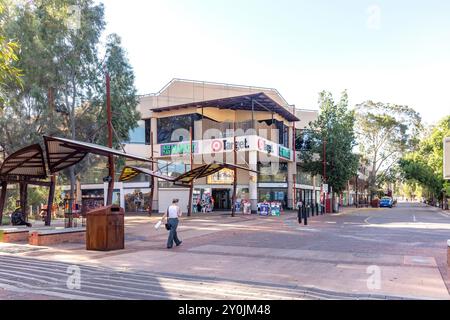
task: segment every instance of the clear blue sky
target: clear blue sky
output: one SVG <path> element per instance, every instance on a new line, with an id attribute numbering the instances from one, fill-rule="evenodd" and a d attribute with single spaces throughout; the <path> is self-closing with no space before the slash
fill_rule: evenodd
<path id="1" fill-rule="evenodd" d="M 408 105 L 419 111 L 426 122 L 433 122 L 450 112 L 450 16 L 450 1 L 409 1 L 321 0 L 317 1 L 257 0 L 172 0 L 129 1 L 104 0 L 108 33 L 115 32 L 121 36 L 136 74 L 138 93 L 157 92 L 173 77 L 277 88 L 288 102 L 302 108 L 317 109 L 318 91 L 329 90 L 338 97 L 342 89 L 348 89 L 352 105 L 367 99 Z"/>

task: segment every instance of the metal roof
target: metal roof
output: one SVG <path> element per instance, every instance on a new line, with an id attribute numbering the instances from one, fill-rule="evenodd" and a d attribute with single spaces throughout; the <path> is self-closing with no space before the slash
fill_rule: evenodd
<path id="1" fill-rule="evenodd" d="M 138 161 L 147 162 L 152 162 L 151 159 L 123 152 L 118 150 L 95 144 L 77 141 L 63 138 L 44 136 L 47 154 L 47 159 L 50 172 L 54 173 L 74 165 L 81 161 L 89 153 L 105 156 L 113 155 L 120 156 Z"/>
<path id="2" fill-rule="evenodd" d="M 4 177 L 9 176 L 23 176 L 29 178 L 35 178 L 44 179 L 47 177 L 45 164 L 44 160 L 43 151 L 39 144 L 34 144 L 21 149 L 12 154 L 6 158 L 2 165 L 0 169 L 0 176 Z"/>
<path id="3" fill-rule="evenodd" d="M 257 171 L 244 167 L 236 165 L 224 163 L 213 163 L 200 166 L 192 170 L 186 172 L 175 178 L 166 176 L 154 171 L 148 169 L 130 166 L 126 166 L 123 170 L 120 176 L 119 181 L 128 181 L 132 179 L 141 173 L 147 175 L 157 177 L 175 183 L 175 184 L 188 185 L 195 180 L 201 178 L 206 177 L 219 171 L 225 168 L 232 169 L 240 169 L 257 173 Z"/>
<path id="4" fill-rule="evenodd" d="M 264 111 L 277 113 L 289 121 L 299 121 L 300 119 L 287 109 L 279 104 L 263 92 L 251 94 L 237 96 L 204 101 L 194 102 L 183 104 L 150 109 L 154 112 L 160 112 L 196 107 L 215 107 L 220 109 L 243 110 L 252 110 L 252 101 L 254 101 L 253 106 L 253 110 L 258 111 Z"/>

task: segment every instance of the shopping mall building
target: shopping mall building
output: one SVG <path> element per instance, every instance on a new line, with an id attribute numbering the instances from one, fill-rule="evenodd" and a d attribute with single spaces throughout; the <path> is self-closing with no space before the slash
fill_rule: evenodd
<path id="1" fill-rule="evenodd" d="M 124 145 L 125 152 L 150 157 L 159 162 L 152 168 L 165 175 L 175 176 L 205 163 L 220 162 L 235 163 L 258 171 L 258 173 L 237 169 L 237 202 L 248 199 L 252 205 L 252 210 L 256 210 L 257 204 L 265 200 L 280 202 L 284 208 L 291 208 L 300 200 L 306 203 L 319 203 L 321 176 L 314 177 L 301 171 L 299 164 L 299 154 L 308 144 L 302 131 L 319 116 L 317 111 L 298 109 L 288 103 L 277 90 L 266 88 L 174 79 L 157 93 L 141 96 L 138 108 L 142 116 L 139 126 L 130 135 L 130 141 Z M 210 203 L 214 210 L 231 210 L 234 172 L 226 168 L 217 173 L 195 181 L 193 191 L 193 205 L 202 200 Z M 148 177 L 142 175 L 127 183 L 115 182 L 115 200 L 129 212 L 144 211 L 148 209 L 150 190 Z M 173 198 L 178 198 L 183 211 L 187 211 L 189 192 L 188 188 L 174 185 L 169 181 L 159 180 L 155 185 L 153 200 L 153 209 L 163 213 Z M 81 186 L 83 196 L 105 194 L 106 185 L 88 184 Z"/>

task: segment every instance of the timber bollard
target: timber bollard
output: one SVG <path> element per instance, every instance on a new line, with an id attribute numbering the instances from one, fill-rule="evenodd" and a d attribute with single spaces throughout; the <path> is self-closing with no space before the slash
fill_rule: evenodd
<path id="1" fill-rule="evenodd" d="M 302 223 L 302 219 L 301 206 L 298 206 L 298 223 L 300 224 Z"/>
<path id="2" fill-rule="evenodd" d="M 304 225 L 307 225 L 307 214 L 306 207 L 303 207 L 303 215 Z"/>

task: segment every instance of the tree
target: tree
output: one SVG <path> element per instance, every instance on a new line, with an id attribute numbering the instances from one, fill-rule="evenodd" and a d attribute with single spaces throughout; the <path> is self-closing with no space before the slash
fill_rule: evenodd
<path id="1" fill-rule="evenodd" d="M 4 33 L 5 16 L 4 16 L 6 7 L 2 0 L 0 0 L 0 116 L 3 116 L 2 112 L 8 99 L 7 91 L 21 85 L 21 70 L 14 66 L 14 62 L 17 62 L 18 58 L 17 54 L 18 54 L 20 47 L 18 43 L 8 38 Z"/>
<path id="2" fill-rule="evenodd" d="M 5 111 L 0 119 L 0 149 L 4 149 L 6 155 L 25 145 L 41 141 L 42 134 L 64 136 L 74 139 L 104 144 L 105 138 L 105 68 L 108 68 L 111 75 L 111 85 L 113 112 L 113 121 L 117 137 L 114 142 L 116 147 L 128 138 L 128 130 L 136 126 L 139 115 L 136 110 L 137 100 L 133 71 L 122 48 L 118 36 L 109 36 L 106 48 L 101 47 L 100 38 L 105 25 L 103 5 L 93 0 L 36 0 L 19 6 L 9 1 L 8 14 L 5 20 L 4 29 L 9 38 L 18 39 L 22 48 L 14 65 L 23 71 L 23 88 L 9 92 L 14 98 L 14 102 Z M 95 163 L 95 159 L 89 158 L 64 173 L 69 175 L 72 197 L 76 176 Z M 106 49 L 106 56 L 99 54 Z"/>
<path id="3" fill-rule="evenodd" d="M 347 183 L 357 172 L 358 162 L 358 156 L 351 152 L 356 143 L 355 138 L 354 127 L 355 119 L 353 111 L 348 110 L 348 96 L 346 90 L 342 94 L 339 103 L 335 103 L 330 92 L 322 91 L 319 96 L 320 113 L 318 119 L 310 124 L 310 129 L 305 130 L 311 140 L 311 145 L 309 150 L 301 153 L 301 166 L 305 171 L 315 175 L 323 173 L 324 143 L 326 141 L 325 155 L 326 181 L 334 192 L 340 193 L 346 189 Z"/>
<path id="4" fill-rule="evenodd" d="M 412 109 L 406 106 L 392 104 L 378 103 L 371 101 L 367 101 L 356 106 L 356 131 L 361 154 L 368 159 L 371 167 L 369 175 L 369 191 L 372 196 L 378 191 L 380 185 L 388 176 L 392 176 L 393 172 L 390 172 L 404 154 L 416 148 L 418 141 L 417 137 L 422 127 L 420 115 Z"/>
<path id="5" fill-rule="evenodd" d="M 415 182 L 427 189 L 432 198 L 442 199 L 442 191 L 445 191 L 446 195 L 450 194 L 450 182 L 443 180 L 443 138 L 450 136 L 450 116 L 446 116 L 435 125 L 430 128 L 424 138 L 420 141 L 418 149 L 405 155 L 399 162 L 403 177 L 406 181 Z"/>

